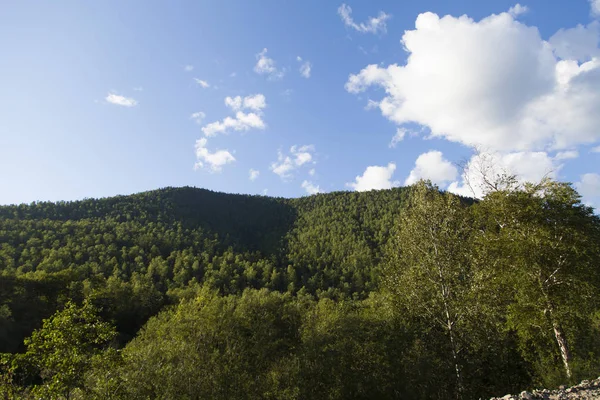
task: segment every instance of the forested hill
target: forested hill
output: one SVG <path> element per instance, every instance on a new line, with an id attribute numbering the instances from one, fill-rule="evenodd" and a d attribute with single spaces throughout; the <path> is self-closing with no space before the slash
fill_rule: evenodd
<path id="1" fill-rule="evenodd" d="M 403 188 L 362 193 L 341 192 L 289 199 L 219 193 L 197 188 L 185 187 L 160 189 L 133 195 L 68 202 L 45 202 L 0 207 L 0 267 L 3 289 L 0 293 L 0 305 L 12 316 L 0 326 L 0 351 L 15 351 L 27 335 L 68 298 L 94 298 L 116 322 L 120 332 L 127 338 L 132 337 L 150 315 L 154 314 L 165 304 L 175 302 L 188 289 L 204 283 L 226 294 L 239 293 L 246 288 L 266 288 L 294 293 L 301 290 L 323 297 L 364 297 L 375 285 L 381 250 L 407 198 L 407 189 Z M 115 296 L 132 297 L 117 300 Z"/>
<path id="2" fill-rule="evenodd" d="M 339 192 L 292 199 L 226 194 L 191 188 L 172 188 L 104 199 L 0 207 L 0 398 L 39 399 L 392 399 L 478 399 L 540 387 L 552 387 L 598 376 L 600 365 L 600 218 L 581 199 L 570 184 L 552 181 L 521 185 L 509 177 L 477 202 L 445 193 L 426 181 L 404 188 L 359 193 Z"/>
<path id="3" fill-rule="evenodd" d="M 187 229 L 201 229 L 208 233 L 217 234 L 221 243 L 233 246 L 240 250 L 258 250 L 265 254 L 272 254 L 282 250 L 280 246 L 284 241 L 285 237 L 300 221 L 314 225 L 331 224 L 334 220 L 339 223 L 366 226 L 372 234 L 373 221 L 383 217 L 396 215 L 406 197 L 406 188 L 401 188 L 363 193 L 353 192 L 337 192 L 295 199 L 290 199 L 221 193 L 203 189 L 189 187 L 175 188 L 171 187 L 132 195 L 68 202 L 41 202 L 0 207 L 0 219 L 78 221 L 88 219 L 120 222 L 135 221 L 143 223 L 161 223 L 169 225 L 179 225 Z M 320 216 L 316 220 L 313 213 Z"/>

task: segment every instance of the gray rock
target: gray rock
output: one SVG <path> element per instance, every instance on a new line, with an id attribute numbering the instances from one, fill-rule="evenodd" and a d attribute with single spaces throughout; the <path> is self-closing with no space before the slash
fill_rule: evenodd
<path id="1" fill-rule="evenodd" d="M 524 392 L 521 392 L 519 397 L 520 399 L 529 400 L 533 400 L 533 395 L 530 393 L 526 391 L 522 391 Z"/>

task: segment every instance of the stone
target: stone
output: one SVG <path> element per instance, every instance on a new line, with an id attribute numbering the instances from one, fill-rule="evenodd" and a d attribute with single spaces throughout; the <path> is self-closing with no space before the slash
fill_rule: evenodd
<path id="1" fill-rule="evenodd" d="M 533 395 L 530 393 L 526 391 L 522 391 L 524 392 L 521 392 L 519 398 L 522 399 L 527 400 L 531 400 L 533 399 Z"/>

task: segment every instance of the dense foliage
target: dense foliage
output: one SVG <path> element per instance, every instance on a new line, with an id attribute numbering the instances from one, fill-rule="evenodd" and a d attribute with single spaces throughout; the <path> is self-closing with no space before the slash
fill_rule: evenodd
<path id="1" fill-rule="evenodd" d="M 275 399 L 410 398 L 420 399 L 475 398 L 518 391 L 533 385 L 554 385 L 600 372 L 600 306 L 595 295 L 600 287 L 600 221 L 568 184 L 549 182 L 494 191 L 477 203 L 446 194 L 423 182 L 413 187 L 360 193 L 339 192 L 294 199 L 222 194 L 194 188 L 169 188 L 135 195 L 103 199 L 0 207 L 0 354 L 0 396 L 37 398 L 271 398 Z"/>

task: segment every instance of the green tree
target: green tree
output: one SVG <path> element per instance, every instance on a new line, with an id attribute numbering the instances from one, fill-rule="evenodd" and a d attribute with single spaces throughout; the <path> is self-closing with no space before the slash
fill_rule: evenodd
<path id="1" fill-rule="evenodd" d="M 523 342 L 537 346 L 537 359 L 541 355 L 544 338 L 553 337 L 556 349 L 563 366 L 564 373 L 569 380 L 572 376 L 573 344 L 578 342 L 577 333 L 582 331 L 582 324 L 588 324 L 593 311 L 597 309 L 598 277 L 598 266 L 600 262 L 600 221 L 591 208 L 587 207 L 580 202 L 580 197 L 570 184 L 545 179 L 538 184 L 513 185 L 499 190 L 490 191 L 476 207 L 482 229 L 478 239 L 477 248 L 484 254 L 479 258 L 488 266 L 490 281 L 498 279 L 513 298 L 507 309 L 507 319 L 510 327 L 517 330 Z M 584 353 L 599 351 L 589 348 Z"/>
<path id="2" fill-rule="evenodd" d="M 70 301 L 63 309 L 44 321 L 42 327 L 34 332 L 25 342 L 27 349 L 26 353 L 22 355 L 22 360 L 38 370 L 43 383 L 34 387 L 34 393 L 45 398 L 64 398 L 69 399 L 76 388 L 82 388 L 84 375 L 89 368 L 93 358 L 99 355 L 115 336 L 116 332 L 112 326 L 98 318 L 96 309 L 90 303 L 85 303 L 80 307 Z"/>
<path id="3" fill-rule="evenodd" d="M 461 397 L 464 390 L 462 353 L 467 342 L 468 321 L 473 312 L 472 293 L 473 273 L 470 260 L 470 252 L 471 236 L 473 232 L 471 217 L 466 207 L 457 196 L 447 193 L 442 193 L 430 183 L 421 181 L 412 187 L 407 209 L 402 213 L 397 225 L 396 233 L 390 242 L 388 263 L 384 272 L 383 287 L 391 296 L 392 300 L 402 313 L 410 317 L 421 320 L 427 325 L 441 330 L 445 333 L 454 371 L 457 397 Z"/>

